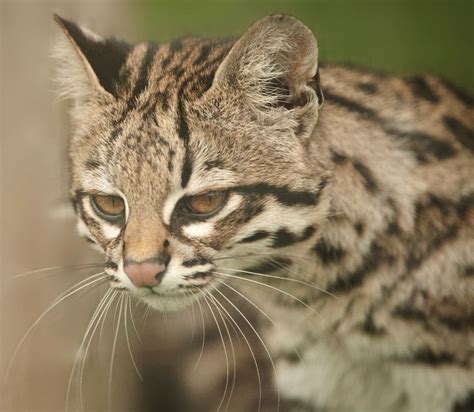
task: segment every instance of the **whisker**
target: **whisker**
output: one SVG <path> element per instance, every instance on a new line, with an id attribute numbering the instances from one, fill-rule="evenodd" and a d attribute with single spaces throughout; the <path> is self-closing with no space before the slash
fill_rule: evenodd
<path id="1" fill-rule="evenodd" d="M 212 316 L 214 319 L 221 341 L 226 361 L 226 381 L 224 390 L 219 404 L 217 408 L 217 411 L 219 411 L 223 404 L 226 397 L 227 392 L 229 383 L 229 360 L 226 347 L 221 329 L 214 312 L 206 296 L 203 296 L 205 301 L 208 306 Z"/>
<path id="2" fill-rule="evenodd" d="M 236 380 L 236 361 L 234 345 L 232 339 L 227 323 L 221 309 L 218 307 L 214 301 L 211 301 L 214 305 L 218 312 L 221 318 L 225 328 L 231 347 L 231 351 L 233 364 L 232 373 L 232 382 L 230 391 L 226 405 L 226 410 L 228 410 L 233 393 L 235 388 Z M 232 329 L 233 327 L 235 332 L 235 329 L 234 327 L 231 323 Z"/>
<path id="3" fill-rule="evenodd" d="M 43 268 L 33 270 L 13 275 L 11 279 L 16 279 L 24 277 L 30 275 L 38 274 L 50 271 L 67 270 L 77 270 L 103 267 L 103 264 L 95 263 L 89 264 L 72 265 L 58 266 L 54 266 Z"/>
<path id="4" fill-rule="evenodd" d="M 128 307 L 131 321 L 135 334 L 137 338 L 140 343 L 144 343 L 143 342 L 139 334 L 134 320 L 134 316 L 131 307 L 131 296 L 130 299 L 130 303 Z"/>
<path id="5" fill-rule="evenodd" d="M 201 304 L 199 300 L 197 300 L 197 303 L 200 311 L 202 323 L 202 340 L 200 352 L 197 360 L 192 370 L 192 373 L 194 373 L 202 358 L 204 350 L 206 336 L 205 329 L 205 323 L 203 311 Z"/>
<path id="6" fill-rule="evenodd" d="M 251 271 L 237 269 L 227 268 L 222 267 L 221 270 L 226 270 L 253 275 L 269 278 L 287 281 L 296 283 L 313 288 L 314 289 L 338 300 L 341 300 L 338 296 L 330 292 L 311 283 L 302 280 L 273 275 L 265 274 L 260 273 Z M 288 268 L 281 266 L 282 269 L 286 270 Z M 279 264 L 276 261 L 275 264 Z"/>
<path id="7" fill-rule="evenodd" d="M 191 314 L 191 318 L 190 320 L 192 324 L 192 331 L 191 336 L 189 341 L 190 345 L 194 340 L 195 335 L 196 331 L 196 323 L 195 314 L 192 296 L 190 292 L 189 291 L 187 295 L 189 298 Z M 189 313 L 189 308 L 187 312 Z"/>
<path id="8" fill-rule="evenodd" d="M 99 351 L 99 358 L 102 359 L 101 354 L 103 332 L 108 313 L 112 305 L 114 299 L 111 299 L 110 302 L 104 310 L 104 317 L 103 315 L 100 321 L 101 323 L 99 334 L 99 341 L 98 345 Z M 115 290 L 114 298 L 118 295 L 119 291 Z"/>
<path id="9" fill-rule="evenodd" d="M 118 317 L 117 324 L 115 330 L 115 334 L 113 342 L 111 355 L 110 360 L 109 376 L 108 389 L 108 409 L 112 411 L 112 386 L 113 370 L 116 347 L 118 338 L 118 334 L 120 329 L 120 325 L 123 305 L 124 295 L 122 294 L 119 299 L 118 303 L 120 303 L 120 308 L 118 313 Z"/>
<path id="10" fill-rule="evenodd" d="M 259 306 L 253 301 L 242 293 L 225 282 L 220 280 L 217 280 L 220 284 L 228 288 L 240 296 L 244 299 L 249 303 L 268 319 L 274 326 L 280 329 L 280 326 Z M 301 361 L 302 358 L 299 352 L 295 346 L 291 345 L 294 351 Z"/>
<path id="11" fill-rule="evenodd" d="M 42 314 L 38 317 L 36 319 L 33 323 L 27 330 L 19 342 L 8 364 L 5 375 L 4 380 L 6 382 L 10 374 L 11 368 L 15 360 L 17 355 L 23 344 L 28 337 L 35 328 L 44 317 L 60 304 L 70 297 L 77 293 L 81 290 L 91 285 L 97 284 L 106 280 L 102 276 L 104 272 L 93 275 L 82 281 L 78 283 L 64 292 L 52 302 L 48 308 L 44 310 Z M 95 279 L 89 282 L 84 284 L 83 283 L 93 278 Z"/>
<path id="12" fill-rule="evenodd" d="M 235 304 L 222 293 L 218 288 L 214 288 L 215 291 L 221 295 L 224 299 L 228 301 L 231 306 L 236 310 L 249 326 L 252 330 L 262 345 L 270 361 L 272 366 L 276 381 L 278 382 L 278 375 L 276 369 L 276 367 L 270 352 L 267 346 L 262 338 L 250 321 L 248 319 Z M 277 412 L 279 411 L 280 407 L 280 392 L 277 384 Z"/>
<path id="13" fill-rule="evenodd" d="M 104 305 L 96 310 L 97 315 L 91 319 L 90 328 L 89 325 L 84 336 L 84 339 L 87 340 L 86 346 L 83 355 L 81 348 L 83 345 L 81 342 L 81 346 L 79 349 L 78 354 L 81 354 L 82 359 L 80 371 L 79 383 L 80 403 L 81 407 L 81 411 L 84 409 L 83 404 L 83 379 L 86 361 L 89 348 L 99 324 L 102 316 L 104 315 L 104 313 L 112 303 L 116 295 L 115 293 L 108 301 L 104 301 Z M 88 334 L 90 336 L 87 338 Z M 72 372 L 74 372 L 74 367 Z M 92 332 L 89 331 L 92 329 Z M 111 289 L 108 290 L 111 291 Z"/>
<path id="14" fill-rule="evenodd" d="M 128 331 L 127 320 L 127 316 L 130 300 L 130 296 L 126 296 L 124 312 L 124 320 L 125 332 L 126 340 L 131 361 L 137 374 L 142 382 L 144 381 L 142 376 L 137 366 L 133 356 L 130 344 Z"/>
<path id="15" fill-rule="evenodd" d="M 239 276 L 224 273 L 220 272 L 213 272 L 213 274 L 223 276 L 234 279 L 244 281 L 266 287 L 270 289 L 283 294 L 293 299 L 302 305 L 313 313 L 321 322 L 322 320 L 340 343 L 340 339 L 335 331 L 321 315 L 313 308 L 305 302 L 296 296 L 286 291 L 271 285 L 251 279 L 249 279 Z"/>
<path id="16" fill-rule="evenodd" d="M 239 331 L 242 336 L 248 347 L 255 366 L 256 372 L 259 388 L 259 396 L 258 407 L 257 412 L 261 412 L 262 390 L 262 383 L 260 369 L 259 370 L 257 359 L 248 339 L 238 324 L 229 313 L 227 310 L 219 300 L 211 294 L 207 292 L 207 295 L 217 303 L 228 316 L 229 318 Z"/>
<path id="17" fill-rule="evenodd" d="M 76 366 L 79 359 L 81 355 L 82 349 L 87 338 L 88 334 L 98 315 L 100 313 L 103 306 L 112 292 L 111 289 L 108 289 L 100 300 L 89 322 L 78 350 L 76 355 L 70 375 L 66 394 L 65 407 L 66 412 L 69 404 L 71 385 L 72 387 L 72 382 Z"/>

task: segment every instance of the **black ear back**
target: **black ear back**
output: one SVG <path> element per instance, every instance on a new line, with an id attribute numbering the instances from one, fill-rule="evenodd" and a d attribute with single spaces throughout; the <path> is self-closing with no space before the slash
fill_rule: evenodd
<path id="1" fill-rule="evenodd" d="M 55 14 L 54 18 L 83 59 L 95 76 L 98 83 L 108 92 L 117 97 L 117 83 L 119 79 L 120 70 L 123 66 L 132 47 L 128 43 L 114 39 L 105 39 L 87 30 L 83 29 L 78 25 Z"/>

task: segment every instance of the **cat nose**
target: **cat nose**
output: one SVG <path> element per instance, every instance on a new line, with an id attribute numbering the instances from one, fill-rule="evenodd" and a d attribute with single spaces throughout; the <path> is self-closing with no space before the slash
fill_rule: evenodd
<path id="1" fill-rule="evenodd" d="M 125 272 L 129 278 L 136 287 L 151 287 L 158 286 L 161 282 L 165 274 L 168 262 L 163 262 L 163 259 L 151 259 L 141 262 L 131 261 L 125 262 L 124 269 Z"/>

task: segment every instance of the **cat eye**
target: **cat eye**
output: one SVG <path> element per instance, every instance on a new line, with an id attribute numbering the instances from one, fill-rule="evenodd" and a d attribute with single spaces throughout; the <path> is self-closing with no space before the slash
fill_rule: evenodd
<path id="1" fill-rule="evenodd" d="M 97 214 L 101 217 L 107 220 L 112 221 L 116 221 L 122 218 L 124 214 L 125 210 L 125 205 L 124 201 L 121 197 L 117 196 L 109 195 L 102 195 L 96 194 L 91 196 L 91 202 Z"/>
<path id="2" fill-rule="evenodd" d="M 189 214 L 198 216 L 203 217 L 208 217 L 214 214 L 220 210 L 226 202 L 227 198 L 227 192 L 223 191 L 212 191 L 204 194 L 193 196 L 188 197 L 184 199 L 184 212 Z"/>

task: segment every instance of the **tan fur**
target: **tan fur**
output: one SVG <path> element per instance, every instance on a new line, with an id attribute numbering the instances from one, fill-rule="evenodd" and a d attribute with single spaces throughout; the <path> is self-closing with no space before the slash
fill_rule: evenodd
<path id="1" fill-rule="evenodd" d="M 107 269 L 114 287 L 126 288 L 153 306 L 166 309 L 184 304 L 182 289 L 193 288 L 208 293 L 220 282 L 233 280 L 280 325 L 266 328 L 267 341 L 277 361 L 276 383 L 283 397 L 298 410 L 339 410 L 443 411 L 468 406 L 474 395 L 474 292 L 473 283 L 474 251 L 474 115 L 472 99 L 433 76 L 419 76 L 406 79 L 339 66 L 319 67 L 324 106 L 319 81 L 316 39 L 300 21 L 287 16 L 269 16 L 256 23 L 235 43 L 190 38 L 163 45 L 138 44 L 128 51 L 112 80 L 91 76 L 88 85 L 76 67 L 61 75 L 76 101 L 73 116 L 75 128 L 71 143 L 72 178 L 71 193 L 79 216 L 86 225 L 91 239 L 100 245 L 116 269 Z M 167 273 L 156 291 L 168 301 L 133 286 L 123 270 L 125 256 L 139 261 L 162 254 L 164 240 L 170 243 L 171 259 Z M 228 190 L 228 202 L 215 216 L 196 222 L 182 215 L 179 199 L 213 190 Z M 126 223 L 114 230 L 93 213 L 88 194 L 97 192 L 121 195 L 127 203 Z M 271 300 L 252 279 L 285 291 Z M 84 70 L 102 70 L 92 54 Z M 93 48 L 101 40 L 88 35 Z M 283 279 L 259 277 L 258 272 Z M 78 44 L 62 57 L 71 57 Z M 294 360 L 295 347 L 303 359 Z M 69 37 L 72 29 L 62 23 Z"/>

